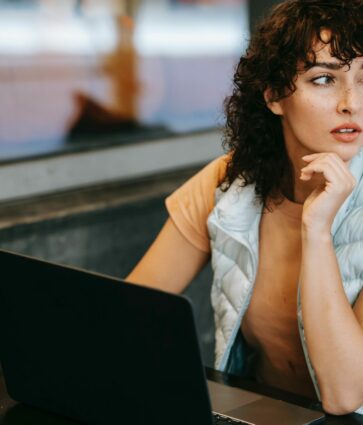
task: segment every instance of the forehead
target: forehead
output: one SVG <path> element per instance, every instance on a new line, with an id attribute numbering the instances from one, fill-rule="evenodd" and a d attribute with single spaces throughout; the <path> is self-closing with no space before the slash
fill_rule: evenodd
<path id="1" fill-rule="evenodd" d="M 336 69 L 344 68 L 346 71 L 352 67 L 360 66 L 358 67 L 362 69 L 363 63 L 363 56 L 359 56 L 355 58 L 351 61 L 349 66 L 334 56 L 332 56 L 332 52 L 330 44 L 327 44 L 320 42 L 313 46 L 313 48 L 315 55 L 315 64 L 329 64 L 341 66 Z"/>
<path id="2" fill-rule="evenodd" d="M 332 31 L 328 29 L 321 29 L 319 36 L 317 36 L 312 40 L 311 45 L 311 49 L 315 54 L 307 54 L 307 62 L 312 61 L 310 62 L 314 63 L 314 58 L 316 62 L 331 62 L 342 63 L 339 59 L 332 54 L 332 47 L 331 42 L 333 42 L 332 37 Z M 352 62 L 356 62 L 355 58 Z M 357 60 L 362 59 L 358 57 Z"/>
<path id="3" fill-rule="evenodd" d="M 316 60 L 318 61 L 331 59 L 332 58 L 330 41 L 331 41 L 332 32 L 330 30 L 326 29 L 322 29 L 319 34 L 320 39 L 316 39 L 312 41 L 312 49 L 314 52 L 316 56 Z"/>
<path id="4" fill-rule="evenodd" d="M 313 53 L 309 52 L 305 60 L 299 60 L 297 66 L 298 74 L 303 73 L 312 68 L 315 63 L 321 63 L 334 62 L 339 63 L 338 59 L 334 58 L 331 53 L 331 49 L 330 44 L 326 44 L 320 41 L 313 43 L 312 48 Z"/>
<path id="5" fill-rule="evenodd" d="M 330 54 L 331 49 L 330 48 L 330 44 L 332 36 L 332 32 L 330 30 L 326 29 L 322 29 L 320 32 L 319 36 L 315 35 L 311 41 L 311 46 L 313 51 L 317 54 L 321 52 L 323 53 L 321 54 Z"/>
<path id="6" fill-rule="evenodd" d="M 316 56 L 316 60 L 320 62 L 321 61 L 326 61 L 333 58 L 331 53 L 331 49 L 330 44 L 325 44 L 320 41 L 313 44 L 313 50 Z"/>

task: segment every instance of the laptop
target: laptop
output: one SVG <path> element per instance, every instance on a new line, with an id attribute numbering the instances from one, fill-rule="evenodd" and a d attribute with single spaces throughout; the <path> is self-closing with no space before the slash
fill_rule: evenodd
<path id="1" fill-rule="evenodd" d="M 268 424 L 298 425 L 314 423 L 325 417 L 322 413 L 211 381 L 207 382 L 200 352 L 191 304 L 186 298 L 122 281 L 117 279 L 0 250 L 0 260 L 2 277 L 0 281 L 0 321 L 2 325 L 0 355 L 6 385 L 10 397 L 25 404 L 50 411 L 68 418 L 94 425 L 148 424 L 167 425 L 211 425 L 222 420 L 234 423 L 263 425 Z"/>

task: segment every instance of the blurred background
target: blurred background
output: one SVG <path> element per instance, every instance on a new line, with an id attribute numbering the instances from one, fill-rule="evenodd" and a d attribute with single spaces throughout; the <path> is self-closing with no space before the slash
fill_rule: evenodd
<path id="1" fill-rule="evenodd" d="M 265 0 L 0 0 L 0 247 L 54 261 L 104 273 L 122 278 L 130 271 L 155 237 L 167 217 L 164 198 L 208 162 L 221 154 L 221 129 L 224 123 L 223 100 L 231 91 L 232 76 L 239 57 L 245 51 L 251 32 L 258 21 L 276 1 Z M 209 297 L 212 272 L 208 265 L 185 292 L 194 305 L 205 365 L 213 366 L 214 329 Z"/>
<path id="2" fill-rule="evenodd" d="M 184 1 L 170 0 L 0 0 L 0 88 L 1 92 L 0 121 L 0 158 L 7 159 L 74 150 L 74 145 L 107 144 L 133 141 L 151 135 L 182 134 L 214 128 L 222 122 L 222 102 L 230 87 L 230 76 L 237 58 L 245 48 L 249 33 L 248 4 L 243 0 Z"/>

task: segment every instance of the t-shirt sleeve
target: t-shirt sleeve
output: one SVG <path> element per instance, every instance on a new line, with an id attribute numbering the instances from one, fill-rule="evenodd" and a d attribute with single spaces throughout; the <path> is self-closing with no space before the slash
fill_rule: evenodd
<path id="1" fill-rule="evenodd" d="M 210 240 L 207 227 L 207 219 L 215 204 L 215 190 L 224 179 L 228 160 L 228 155 L 224 155 L 211 162 L 170 195 L 165 202 L 170 217 L 184 237 L 197 248 L 208 253 L 210 252 Z"/>

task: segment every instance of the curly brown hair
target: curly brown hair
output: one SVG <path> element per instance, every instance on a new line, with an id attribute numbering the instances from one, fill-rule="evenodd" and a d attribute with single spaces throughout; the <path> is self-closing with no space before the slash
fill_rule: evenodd
<path id="1" fill-rule="evenodd" d="M 264 94 L 267 88 L 273 95 L 272 101 L 277 101 L 292 94 L 296 89 L 295 84 L 298 64 L 303 64 L 303 70 L 315 65 L 316 57 L 313 48 L 317 41 L 325 42 L 321 38 L 322 30 L 328 30 L 330 39 L 324 43 L 330 45 L 332 56 L 349 66 L 353 59 L 363 55 L 363 0 L 287 0 L 274 7 L 269 15 L 256 29 L 246 53 L 241 57 L 234 74 L 232 95 L 225 100 L 226 125 L 224 135 L 224 146 L 231 154 L 227 168 L 225 180 L 221 184 L 221 189 L 226 190 L 237 177 L 242 177 L 242 185 L 255 184 L 255 192 L 264 205 L 268 205 L 268 199 L 281 199 L 283 194 L 289 198 L 293 195 L 293 180 L 292 167 L 285 148 L 281 122 L 281 118 L 273 114 L 266 105 Z"/>

